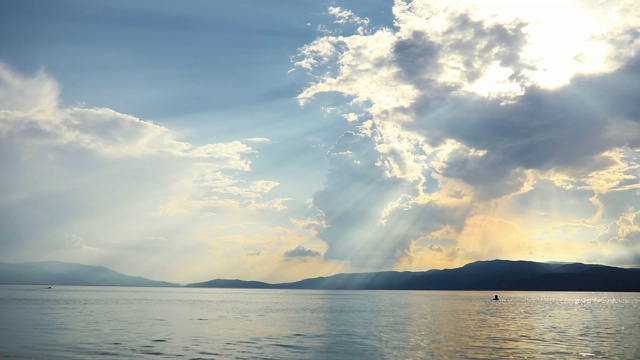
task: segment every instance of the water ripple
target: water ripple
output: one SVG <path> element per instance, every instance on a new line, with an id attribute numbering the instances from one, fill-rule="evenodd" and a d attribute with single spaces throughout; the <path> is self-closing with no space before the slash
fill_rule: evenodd
<path id="1" fill-rule="evenodd" d="M 631 359 L 640 358 L 640 346 L 636 336 L 640 331 L 640 294 L 582 293 L 503 293 L 500 302 L 489 301 L 494 295 L 477 292 L 311 291 L 218 290 L 198 289 L 74 288 L 67 292 L 63 286 L 56 289 L 55 298 L 50 298 L 52 293 L 36 289 L 27 291 L 20 287 L 0 286 L 0 353 L 5 358 L 77 359 L 96 358 L 136 359 L 142 356 L 167 358 L 214 359 L 317 359 L 502 358 L 598 358 Z"/>

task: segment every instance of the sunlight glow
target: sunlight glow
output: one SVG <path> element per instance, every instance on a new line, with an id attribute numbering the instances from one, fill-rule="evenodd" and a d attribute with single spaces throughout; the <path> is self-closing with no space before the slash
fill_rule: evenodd
<path id="1" fill-rule="evenodd" d="M 497 22 L 507 24 L 519 21 L 526 23 L 524 30 L 527 36 L 527 41 L 520 55 L 528 67 L 523 73 L 528 80 L 521 85 L 535 84 L 545 88 L 553 88 L 564 85 L 576 74 L 586 74 L 606 72 L 613 69 L 618 65 L 610 59 L 611 49 L 604 36 L 615 24 L 610 17 L 595 16 L 599 13 L 587 11 L 577 2 L 569 0 L 551 1 L 518 1 L 497 0 L 493 1 L 464 1 L 456 3 L 459 12 L 472 7 L 474 16 L 479 19 L 493 19 Z M 488 71 L 478 80 L 468 85 L 465 89 L 485 96 L 498 96 L 508 97 L 521 93 L 519 83 L 508 80 L 514 71 L 494 63 Z"/>

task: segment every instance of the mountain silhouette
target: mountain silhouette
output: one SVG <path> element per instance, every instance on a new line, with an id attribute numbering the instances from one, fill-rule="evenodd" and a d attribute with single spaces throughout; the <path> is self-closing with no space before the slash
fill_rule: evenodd
<path id="1" fill-rule="evenodd" d="M 57 285 L 85 285 L 108 286 L 145 286 L 156 287 L 177 286 L 179 285 L 167 282 L 150 280 L 145 278 L 125 275 L 114 271 L 102 266 L 92 266 L 70 263 L 51 261 L 53 262 L 36 262 L 15 264 L 9 263 L 0 263 L 0 284 L 7 284 Z"/>
<path id="2" fill-rule="evenodd" d="M 216 279 L 209 281 L 189 284 L 185 287 L 194 287 L 217 288 L 244 288 L 259 289 L 274 288 L 274 285 L 267 283 L 256 281 L 246 281 L 240 280 Z"/>
<path id="3" fill-rule="evenodd" d="M 524 291 L 587 291 L 640 292 L 640 268 L 621 268 L 602 265 L 575 263 L 544 263 L 528 261 L 491 260 L 474 262 L 458 268 L 417 272 L 402 272 L 390 271 L 363 273 L 339 274 L 331 276 L 306 279 L 294 282 L 273 284 L 256 281 L 218 279 L 185 285 L 188 287 L 205 288 L 282 289 L 406 290 L 484 290 L 503 291 L 507 290 Z M 92 266 L 61 262 L 33 262 L 17 264 L 0 263 L 0 284 L 65 285 L 128 286 L 179 286 L 178 284 L 125 275 L 101 266 Z"/>
<path id="4" fill-rule="evenodd" d="M 259 288 L 286 289 L 354 289 L 373 290 L 377 289 L 396 290 L 510 290 L 533 291 L 589 291 L 640 292 L 640 269 L 630 269 L 578 263 L 544 263 L 528 261 L 491 260 L 474 262 L 459 268 L 439 270 L 431 270 L 424 272 L 395 272 L 391 271 L 366 273 L 340 274 L 327 277 L 312 278 L 290 283 L 270 284 L 262 282 L 253 282 L 238 280 L 216 280 L 186 285 L 190 287 Z"/>

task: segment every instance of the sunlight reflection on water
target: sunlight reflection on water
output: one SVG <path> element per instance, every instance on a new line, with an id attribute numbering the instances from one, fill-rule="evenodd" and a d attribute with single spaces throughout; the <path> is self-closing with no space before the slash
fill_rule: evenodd
<path id="1" fill-rule="evenodd" d="M 192 289 L 180 288 L 57 287 L 51 290 L 32 286 L 0 286 L 0 354 L 5 357 L 52 358 L 137 358 L 145 356 L 218 359 L 238 358 L 309 359 L 509 358 L 640 358 L 640 346 L 636 335 L 640 333 L 640 293 L 548 293 L 522 292 L 500 293 L 501 301 L 492 301 L 493 292 L 332 291 Z"/>

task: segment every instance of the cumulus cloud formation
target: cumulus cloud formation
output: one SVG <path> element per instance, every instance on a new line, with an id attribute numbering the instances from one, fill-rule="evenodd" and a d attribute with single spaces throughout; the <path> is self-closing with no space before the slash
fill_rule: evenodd
<path id="1" fill-rule="evenodd" d="M 351 35 L 330 32 L 301 48 L 295 65 L 310 72 L 315 80 L 297 97 L 302 105 L 327 92 L 344 94 L 350 114 L 355 103 L 361 107 L 358 131 L 343 134 L 328 154 L 331 166 L 325 186 L 312 199 L 324 220 L 317 236 L 329 245 L 324 258 L 346 260 L 363 267 L 417 266 L 497 257 L 553 260 L 553 255 L 583 261 L 616 262 L 625 251 L 638 252 L 639 245 L 633 241 L 603 241 L 603 234 L 622 227 L 619 218 L 630 219 L 639 207 L 640 95 L 640 39 L 637 35 L 640 8 L 632 2 L 566 1 L 556 5 L 461 1 L 455 2 L 394 1 L 394 28 L 374 28 L 375 24 L 363 23 L 368 29 Z M 331 11 L 339 23 L 358 16 L 342 9 Z M 640 265 L 628 256 L 625 265 Z M 551 253 L 563 245 L 567 251 Z"/>
<path id="2" fill-rule="evenodd" d="M 317 38 L 308 41 L 292 59 L 297 81 L 309 76 L 295 99 L 281 99 L 297 82 L 268 87 L 269 101 L 248 106 L 236 104 L 218 114 L 215 105 L 233 96 L 213 92 L 173 108 L 162 123 L 104 107 L 66 106 L 60 84 L 45 70 L 23 75 L 0 62 L 0 261 L 60 260 L 115 266 L 126 261 L 128 274 L 155 274 L 158 268 L 167 272 L 158 277 L 175 280 L 167 266 L 170 260 L 190 281 L 200 273 L 281 281 L 283 277 L 328 275 L 337 271 L 418 270 L 458 266 L 481 258 L 598 262 L 640 267 L 638 211 L 640 211 L 640 6 L 633 0 L 564 0 L 554 1 L 395 0 L 387 13 L 364 4 L 365 17 L 358 10 L 336 5 L 326 8 Z M 251 121 L 217 127 L 221 114 L 233 118 L 233 106 L 242 106 L 239 118 L 252 118 L 245 111 L 261 111 Z M 186 139 L 171 127 L 204 125 L 208 130 Z M 309 124 L 310 109 L 321 108 L 333 116 L 322 117 L 317 124 Z M 206 136 L 239 136 L 224 142 L 207 141 Z M 305 112 L 279 123 L 291 111 Z M 302 107 L 292 109 L 284 101 L 297 101 Z M 265 123 L 249 130 L 243 124 Z M 180 133 L 194 134 L 196 129 L 180 129 Z"/>
<path id="3" fill-rule="evenodd" d="M 230 225 L 238 220 L 238 210 L 254 215 L 284 210 L 287 199 L 274 197 L 269 194 L 279 183 L 267 180 L 244 180 L 239 174 L 250 171 L 251 159 L 255 151 L 243 142 L 235 141 L 196 146 L 179 138 L 169 129 L 153 122 L 104 108 L 61 107 L 58 99 L 61 87 L 43 70 L 32 76 L 19 74 L 0 63 L 0 166 L 4 175 L 0 179 L 0 240 L 3 261 L 66 259 L 77 260 L 80 251 L 86 261 L 119 258 L 135 249 L 140 253 L 153 253 L 157 262 L 182 253 L 186 259 L 201 253 L 212 227 L 220 223 Z"/>

